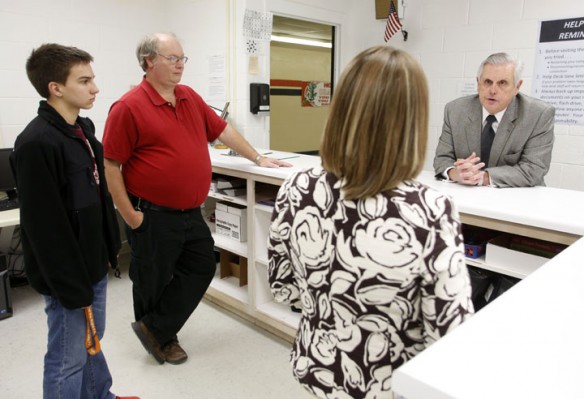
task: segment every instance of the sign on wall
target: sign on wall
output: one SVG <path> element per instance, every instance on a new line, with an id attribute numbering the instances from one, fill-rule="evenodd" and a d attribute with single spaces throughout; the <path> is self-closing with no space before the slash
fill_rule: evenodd
<path id="1" fill-rule="evenodd" d="M 330 104 L 331 98 L 331 86 L 330 82 L 310 81 L 312 82 L 302 82 L 302 106 L 307 107 L 315 107 L 326 106 Z"/>
<path id="2" fill-rule="evenodd" d="M 542 21 L 536 55 L 533 88 L 533 96 L 553 105 L 556 109 L 555 122 L 559 124 L 572 125 L 584 125 L 584 17 L 567 19 L 546 21 Z"/>

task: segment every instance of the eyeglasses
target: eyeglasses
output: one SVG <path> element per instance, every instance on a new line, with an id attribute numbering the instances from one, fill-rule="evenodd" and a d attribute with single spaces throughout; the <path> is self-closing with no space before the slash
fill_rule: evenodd
<path id="1" fill-rule="evenodd" d="M 175 64 L 182 60 L 183 64 L 186 64 L 188 60 L 188 57 L 186 56 L 179 57 L 174 55 L 168 56 L 159 53 L 155 53 L 158 55 L 168 60 L 170 63 Z"/>

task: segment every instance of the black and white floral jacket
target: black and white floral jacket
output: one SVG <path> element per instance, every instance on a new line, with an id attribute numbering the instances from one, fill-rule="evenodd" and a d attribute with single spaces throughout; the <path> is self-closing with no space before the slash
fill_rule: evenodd
<path id="1" fill-rule="evenodd" d="M 278 193 L 269 234 L 269 280 L 272 293 L 277 301 L 292 304 L 298 302 L 303 316 L 290 354 L 295 376 L 310 392 L 321 398 L 392 398 L 391 383 L 392 372 L 432 343 L 460 324 L 473 313 L 470 282 L 465 264 L 461 227 L 457 210 L 450 198 L 416 181 L 407 181 L 391 192 L 356 201 L 343 199 L 340 180 L 320 167 L 299 172 L 288 177 Z"/>

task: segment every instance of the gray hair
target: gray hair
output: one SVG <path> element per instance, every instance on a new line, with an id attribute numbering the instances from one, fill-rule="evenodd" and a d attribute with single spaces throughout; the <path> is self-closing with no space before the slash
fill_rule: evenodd
<path id="1" fill-rule="evenodd" d="M 522 77 L 523 65 L 522 61 L 518 60 L 506 53 L 502 52 L 492 54 L 485 59 L 481 64 L 478 70 L 477 77 L 479 81 L 483 71 L 485 65 L 503 65 L 512 64 L 514 67 L 514 85 L 517 86 Z"/>
<path id="2" fill-rule="evenodd" d="M 158 53 L 159 45 L 162 38 L 166 36 L 171 37 L 177 39 L 176 34 L 168 32 L 170 33 L 155 33 L 145 36 L 139 43 L 136 49 L 136 55 L 140 65 L 144 72 L 148 71 L 147 70 L 147 64 L 146 60 L 155 57 Z"/>

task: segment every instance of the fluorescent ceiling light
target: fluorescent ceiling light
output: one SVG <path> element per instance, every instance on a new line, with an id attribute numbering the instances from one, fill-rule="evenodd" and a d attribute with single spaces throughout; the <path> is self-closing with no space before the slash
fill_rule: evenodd
<path id="1" fill-rule="evenodd" d="M 330 43 L 313 40 L 303 39 L 291 37 L 280 36 L 272 35 L 270 40 L 274 41 L 301 45 L 321 47 L 332 48 L 332 44 Z"/>

